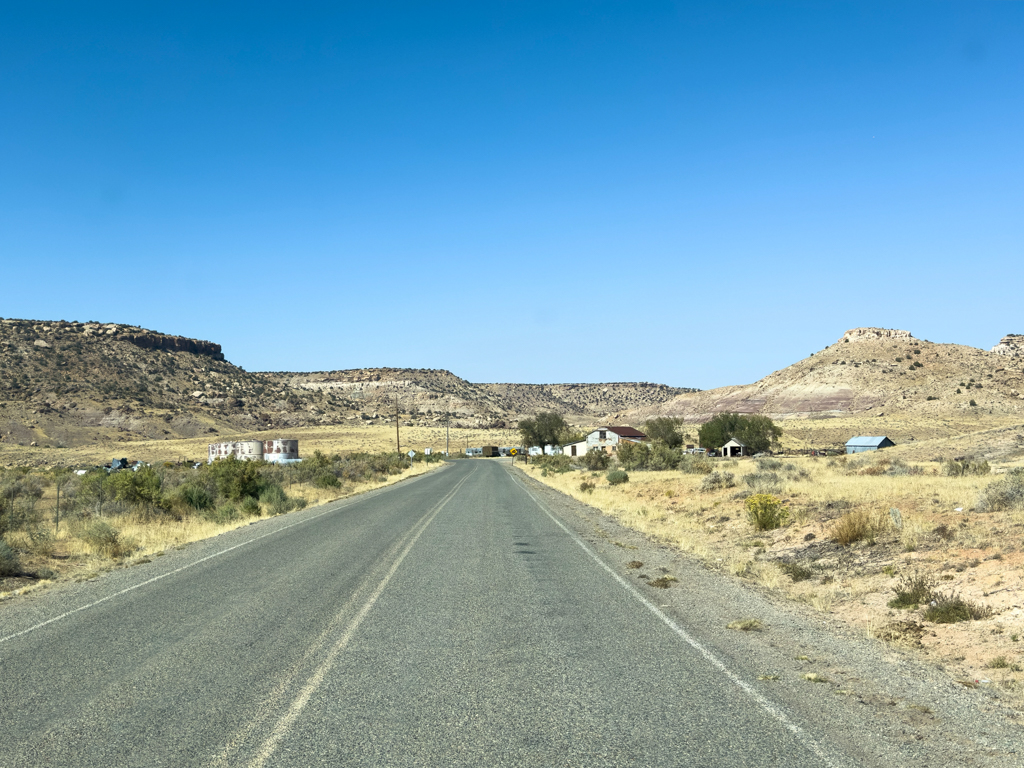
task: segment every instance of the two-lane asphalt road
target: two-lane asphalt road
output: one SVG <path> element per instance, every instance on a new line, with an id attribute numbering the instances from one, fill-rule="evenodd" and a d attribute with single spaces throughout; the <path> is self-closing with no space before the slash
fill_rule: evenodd
<path id="1" fill-rule="evenodd" d="M 432 474 L 365 497 L 260 523 L 168 558 L 38 599 L 29 608 L 0 608 L 0 767 L 35 766 L 588 766 L 816 766 L 842 764 L 810 729 L 651 604 L 554 517 L 503 461 L 465 460 Z"/>

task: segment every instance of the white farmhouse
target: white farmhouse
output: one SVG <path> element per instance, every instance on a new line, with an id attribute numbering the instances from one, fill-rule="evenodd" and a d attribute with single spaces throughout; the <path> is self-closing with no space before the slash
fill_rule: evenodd
<path id="1" fill-rule="evenodd" d="M 563 453 L 572 456 L 584 455 L 592 449 L 601 449 L 608 453 L 615 453 L 620 443 L 625 442 L 639 443 L 649 440 L 645 434 L 631 427 L 621 426 L 602 426 L 592 432 L 582 441 L 564 446 Z"/>

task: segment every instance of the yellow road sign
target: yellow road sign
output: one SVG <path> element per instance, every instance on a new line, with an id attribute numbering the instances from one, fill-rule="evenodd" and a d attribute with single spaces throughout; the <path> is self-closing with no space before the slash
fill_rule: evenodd
<path id="1" fill-rule="evenodd" d="M 513 456 L 517 455 L 517 449 L 514 448 L 510 450 L 510 454 Z"/>

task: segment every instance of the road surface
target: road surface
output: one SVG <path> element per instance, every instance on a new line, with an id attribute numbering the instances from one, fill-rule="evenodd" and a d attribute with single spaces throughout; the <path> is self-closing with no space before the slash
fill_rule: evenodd
<path id="1" fill-rule="evenodd" d="M 463 460 L 430 474 L 375 493 L 255 524 L 147 563 L 6 608 L 0 614 L 0 766 L 492 766 L 830 766 L 865 764 L 836 747 L 829 734 L 835 723 L 814 715 L 821 707 L 778 703 L 751 659 L 696 637 L 682 618 L 658 607 L 659 590 L 646 587 L 609 563 L 540 499 L 538 490 L 502 460 Z"/>

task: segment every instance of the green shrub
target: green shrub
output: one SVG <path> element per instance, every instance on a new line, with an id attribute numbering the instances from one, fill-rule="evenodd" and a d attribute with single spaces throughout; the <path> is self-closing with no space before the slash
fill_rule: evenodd
<path id="1" fill-rule="evenodd" d="M 241 510 L 232 503 L 227 503 L 215 508 L 208 508 L 203 510 L 199 515 L 204 519 L 216 523 L 225 524 L 242 518 L 243 514 Z"/>
<path id="2" fill-rule="evenodd" d="M 594 483 L 586 481 L 582 481 L 579 486 L 579 491 L 587 493 L 592 493 L 596 487 Z"/>
<path id="3" fill-rule="evenodd" d="M 894 589 L 896 597 L 889 601 L 888 606 L 892 608 L 905 609 L 915 609 L 921 605 L 929 602 L 932 598 L 933 588 L 930 582 L 922 575 L 915 573 L 901 577 L 899 584 Z"/>
<path id="4" fill-rule="evenodd" d="M 335 474 L 329 471 L 322 471 L 315 476 L 313 480 L 313 485 L 318 488 L 325 489 L 336 488 L 340 486 L 340 482 Z"/>
<path id="5" fill-rule="evenodd" d="M 241 511 L 248 516 L 258 516 L 261 511 L 259 501 L 253 497 L 245 497 L 241 503 Z"/>
<path id="6" fill-rule="evenodd" d="M 288 511 L 292 508 L 291 501 L 281 486 L 275 483 L 267 484 L 261 491 L 259 498 L 260 504 L 271 514 L 277 515 L 282 514 Z"/>
<path id="7" fill-rule="evenodd" d="M 735 487 L 734 474 L 729 472 L 723 472 L 715 471 L 704 477 L 698 489 L 702 492 L 711 492 L 727 488 Z"/>
<path id="8" fill-rule="evenodd" d="M 598 471 L 607 469 L 610 464 L 611 456 L 601 448 L 592 448 L 581 459 L 582 464 L 590 471 Z"/>
<path id="9" fill-rule="evenodd" d="M 773 495 L 764 493 L 758 493 L 747 498 L 745 504 L 747 509 L 749 521 L 756 530 L 773 530 L 785 525 L 789 518 L 789 511 L 783 507 L 780 499 Z"/>
<path id="10" fill-rule="evenodd" d="M 975 507 L 981 512 L 992 512 L 1006 510 L 1024 510 L 1024 471 L 1016 470 L 1011 472 L 1004 478 L 991 483 L 981 492 Z"/>
<path id="11" fill-rule="evenodd" d="M 95 520 L 82 530 L 80 538 L 97 553 L 113 559 L 124 557 L 134 549 L 133 543 L 122 537 L 118 530 L 105 521 L 101 520 Z"/>
<path id="12" fill-rule="evenodd" d="M 218 459 L 206 466 L 205 471 L 214 481 L 221 495 L 232 501 L 239 501 L 247 497 L 259 497 L 262 479 L 258 462 L 240 460 L 232 456 L 225 459 Z"/>
<path id="13" fill-rule="evenodd" d="M 781 460 L 773 458 L 760 458 L 756 460 L 756 464 L 759 470 L 766 471 L 773 471 L 783 469 L 783 463 Z"/>
<path id="14" fill-rule="evenodd" d="M 674 469 L 679 465 L 681 458 L 681 454 L 676 450 L 661 442 L 654 444 L 648 452 L 648 457 L 647 468 L 653 471 L 665 471 Z"/>
<path id="15" fill-rule="evenodd" d="M 613 470 L 607 473 L 606 478 L 610 485 L 616 485 L 625 483 L 629 481 L 629 476 L 624 470 Z"/>
<path id="16" fill-rule="evenodd" d="M 636 443 L 624 441 L 618 446 L 617 459 L 621 467 L 626 470 L 640 470 L 646 467 L 650 459 L 650 451 L 647 445 L 643 443 Z M 602 466 L 600 469 L 607 468 Z"/>
<path id="17" fill-rule="evenodd" d="M 956 623 L 964 621 L 984 619 L 991 615 L 991 610 L 985 606 L 965 600 L 958 594 L 945 594 L 935 593 L 924 613 L 924 619 L 937 623 Z"/>
<path id="18" fill-rule="evenodd" d="M 205 486 L 196 482 L 191 482 L 180 485 L 176 491 L 177 497 L 186 505 L 192 509 L 198 511 L 203 511 L 212 509 L 215 504 L 215 500 Z"/>
<path id="19" fill-rule="evenodd" d="M 701 454 L 684 454 L 680 459 L 677 468 L 685 474 L 691 474 L 706 475 L 714 471 L 714 462 L 705 455 Z"/>
<path id="20" fill-rule="evenodd" d="M 5 541 L 0 540 L 0 576 L 13 576 L 21 573 L 21 564 L 18 556 Z"/>

